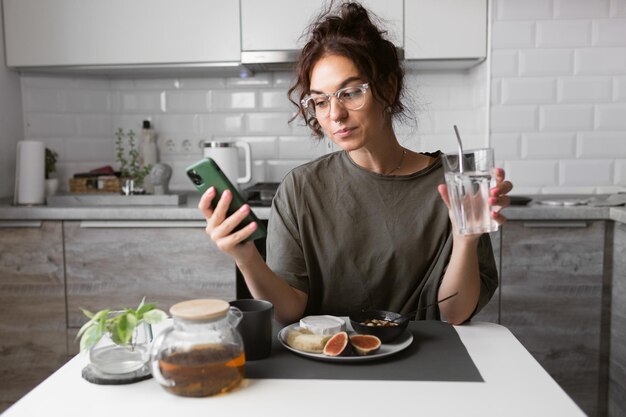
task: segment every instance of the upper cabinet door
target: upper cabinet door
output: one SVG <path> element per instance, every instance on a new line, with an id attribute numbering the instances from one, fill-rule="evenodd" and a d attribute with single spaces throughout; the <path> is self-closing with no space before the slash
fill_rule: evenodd
<path id="1" fill-rule="evenodd" d="M 7 65 L 12 67 L 126 65 L 205 63 L 214 62 L 240 62 L 240 51 L 239 0 L 181 0 L 177 1 L 159 0 L 56 0 L 52 1 L 30 0 L 4 0 L 4 19 Z"/>
<path id="2" fill-rule="evenodd" d="M 405 58 L 411 60 L 480 59 L 486 58 L 487 49 L 487 0 L 406 0 L 405 5 Z"/>
<path id="3" fill-rule="evenodd" d="M 326 2 L 319 0 L 241 0 L 242 47 L 242 51 L 275 51 L 294 50 L 302 48 L 305 40 L 302 35 L 317 16 Z M 362 4 L 382 19 L 382 23 L 389 32 L 389 36 L 396 46 L 402 47 L 404 35 L 403 22 L 403 0 L 362 0 Z"/>

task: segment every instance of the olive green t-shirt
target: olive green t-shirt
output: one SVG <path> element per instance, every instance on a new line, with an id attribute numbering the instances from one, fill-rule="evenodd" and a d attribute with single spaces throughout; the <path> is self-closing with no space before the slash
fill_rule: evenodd
<path id="1" fill-rule="evenodd" d="M 292 170 L 281 183 L 274 199 L 270 216 L 267 243 L 267 263 L 272 270 L 292 286 L 309 294 L 305 314 L 347 315 L 362 309 L 382 309 L 406 313 L 436 301 L 439 286 L 449 261 L 452 247 L 451 227 L 446 206 L 440 197 L 436 186 L 445 182 L 439 153 L 427 154 L 437 160 L 428 167 L 411 175 L 385 176 L 364 169 L 353 162 L 345 151 L 339 151 L 322 157 Z M 489 237 L 483 234 L 478 245 L 481 291 L 476 312 L 486 305 L 498 286 L 497 272 Z M 417 313 L 417 319 L 441 319 L 438 307 L 432 307 Z"/>

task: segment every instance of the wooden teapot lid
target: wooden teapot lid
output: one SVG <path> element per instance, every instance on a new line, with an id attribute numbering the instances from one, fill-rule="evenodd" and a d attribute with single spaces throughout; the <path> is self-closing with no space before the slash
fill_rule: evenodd
<path id="1" fill-rule="evenodd" d="M 194 321 L 206 320 L 225 316 L 230 307 L 229 303 L 225 301 L 217 299 L 195 299 L 177 303 L 170 308 L 170 314 L 177 318 Z"/>

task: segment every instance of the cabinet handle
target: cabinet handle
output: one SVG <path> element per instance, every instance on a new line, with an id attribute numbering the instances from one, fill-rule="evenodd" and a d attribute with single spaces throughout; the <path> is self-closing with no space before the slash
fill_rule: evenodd
<path id="1" fill-rule="evenodd" d="M 42 221 L 38 220 L 34 221 L 22 221 L 16 220 L 18 221 L 0 221 L 0 228 L 40 228 L 42 225 Z"/>
<path id="2" fill-rule="evenodd" d="M 80 228 L 206 228 L 206 221 L 149 221 L 80 221 Z"/>
<path id="3" fill-rule="evenodd" d="M 523 226 L 527 228 L 584 228 L 588 226 L 588 222 L 584 221 L 535 221 L 531 222 L 524 222 Z"/>

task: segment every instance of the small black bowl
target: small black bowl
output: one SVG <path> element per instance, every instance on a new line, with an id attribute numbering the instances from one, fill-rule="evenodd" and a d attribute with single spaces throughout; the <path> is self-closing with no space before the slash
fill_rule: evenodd
<path id="1" fill-rule="evenodd" d="M 406 329 L 410 320 L 409 318 L 393 312 L 381 310 L 367 310 L 351 314 L 349 317 L 352 327 L 357 334 L 367 334 L 376 336 L 380 339 L 382 343 L 387 343 L 391 342 L 400 336 Z M 369 326 L 361 323 L 371 319 L 375 319 L 393 321 L 394 319 L 398 326 Z"/>

